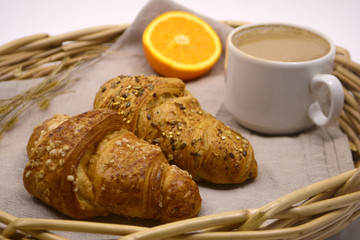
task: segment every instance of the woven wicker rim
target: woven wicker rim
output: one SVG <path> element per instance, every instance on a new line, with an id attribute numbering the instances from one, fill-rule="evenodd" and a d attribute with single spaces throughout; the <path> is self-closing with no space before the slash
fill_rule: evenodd
<path id="1" fill-rule="evenodd" d="M 339 120 L 340 127 L 348 137 L 354 159 L 355 169 L 300 189 L 276 200 L 258 209 L 243 209 L 235 211 L 194 218 L 149 228 L 117 224 L 98 223 L 83 221 L 45 219 L 18 218 L 0 210 L 0 222 L 5 225 L 1 236 L 6 239 L 11 238 L 15 239 L 30 236 L 40 239 L 66 239 L 61 236 L 49 231 L 66 231 L 114 235 L 126 239 L 259 239 L 324 239 L 344 229 L 360 215 L 360 174 L 359 170 L 360 138 L 360 64 L 352 61 L 349 52 L 344 48 L 337 46 L 337 51 L 333 73 L 343 83 L 345 98 L 345 104 Z M 92 27 L 54 36 L 46 34 L 38 34 L 21 38 L 0 46 L 0 81 L 23 80 L 39 77 L 44 77 L 59 71 L 72 68 L 84 62 L 98 57 L 116 41 L 128 27 L 128 23 L 120 25 Z M 237 27 L 247 23 L 236 21 L 222 21 L 227 25 Z"/>

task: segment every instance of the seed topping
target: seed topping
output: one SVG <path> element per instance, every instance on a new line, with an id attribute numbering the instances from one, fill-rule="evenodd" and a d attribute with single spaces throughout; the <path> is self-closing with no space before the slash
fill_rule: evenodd
<path id="1" fill-rule="evenodd" d="M 75 179 L 73 175 L 69 175 L 68 174 L 67 179 L 69 182 L 73 182 Z"/>

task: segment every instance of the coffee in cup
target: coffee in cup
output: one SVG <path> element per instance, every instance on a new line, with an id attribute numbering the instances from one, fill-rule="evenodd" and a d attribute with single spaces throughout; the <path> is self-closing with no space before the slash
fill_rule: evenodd
<path id="1" fill-rule="evenodd" d="M 344 100 L 343 89 L 339 80 L 331 74 L 335 55 L 335 45 L 328 37 L 321 33 L 309 28 L 295 25 L 276 23 L 264 24 L 260 23 L 244 25 L 233 30 L 228 36 L 225 61 L 225 88 L 224 105 L 239 123 L 248 128 L 265 134 L 292 134 L 309 128 L 315 124 L 320 127 L 327 127 L 336 121 L 342 109 Z"/>
<path id="2" fill-rule="evenodd" d="M 327 54 L 330 50 L 330 44 L 323 38 L 309 31 L 289 26 L 280 25 L 270 26 L 264 26 L 253 29 L 249 29 L 247 33 L 243 33 L 238 36 L 235 34 L 232 40 L 235 46 L 241 51 L 252 56 L 259 58 L 273 61 L 288 62 L 300 62 L 312 60 L 319 58 Z"/>

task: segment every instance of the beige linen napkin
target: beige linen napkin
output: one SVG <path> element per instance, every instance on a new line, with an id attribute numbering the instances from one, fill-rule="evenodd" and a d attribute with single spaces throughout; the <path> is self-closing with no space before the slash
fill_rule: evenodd
<path id="1" fill-rule="evenodd" d="M 208 215 L 228 211 L 249 208 L 258 208 L 282 196 L 307 185 L 352 169 L 353 165 L 347 139 L 337 126 L 326 129 L 314 128 L 300 134 L 288 136 L 262 136 L 247 130 L 238 125 L 222 104 L 222 98 L 224 82 L 224 53 L 220 60 L 208 74 L 195 81 L 186 83 L 187 87 L 199 100 L 203 108 L 231 127 L 237 130 L 250 140 L 255 150 L 255 156 L 259 165 L 259 175 L 255 181 L 237 185 L 228 185 L 222 186 L 205 183 L 199 183 L 201 195 L 203 199 L 202 208 L 200 215 Z M 60 113 L 73 115 L 90 110 L 96 93 L 104 82 L 120 74 L 136 75 L 140 74 L 149 75 L 154 73 L 144 57 L 141 41 L 141 35 L 147 24 L 156 16 L 165 11 L 176 10 L 192 11 L 170 1 L 162 0 L 155 0 L 148 3 L 139 13 L 137 18 L 107 53 L 100 59 L 77 72 L 78 81 L 71 86 L 68 93 L 57 96 L 52 100 L 49 108 L 45 111 L 33 107 L 22 115 L 14 129 L 4 134 L 3 138 L 0 143 L 0 210 L 19 217 L 50 218 L 68 218 L 29 195 L 23 186 L 22 179 L 23 170 L 27 161 L 27 157 L 25 148 L 30 135 L 35 126 L 55 114 Z M 23 81 L 13 81 L 0 84 L 0 98 L 10 97 L 36 83 L 39 79 Z M 226 37 L 231 28 L 205 16 L 200 15 L 215 29 L 221 38 L 224 50 Z M 97 221 L 148 225 L 152 225 L 157 223 L 129 220 L 115 216 L 91 219 Z M 100 238 L 99 236 L 85 235 L 82 239 Z M 65 236 L 77 238 L 75 233 L 65 233 Z"/>

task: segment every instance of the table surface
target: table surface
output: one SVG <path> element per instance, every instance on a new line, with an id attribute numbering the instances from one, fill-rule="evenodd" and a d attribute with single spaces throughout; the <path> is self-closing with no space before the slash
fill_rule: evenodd
<path id="1" fill-rule="evenodd" d="M 195 11 L 218 20 L 236 20 L 250 22 L 283 22 L 297 24 L 310 27 L 326 34 L 339 46 L 346 48 L 354 61 L 360 62 L 360 19 L 360 1 L 356 0 L 271 0 L 182 0 L 175 1 Z M 40 33 L 46 33 L 53 35 L 64 33 L 79 29 L 101 25 L 131 23 L 139 11 L 149 1 L 145 0 L 134 0 L 130 1 L 120 0 L 104 0 L 100 1 L 90 0 L 31 0 L 0 0 L 0 28 L 2 32 L 0 36 L 0 45 L 24 36 Z M 345 230 L 329 239 L 333 240 L 344 239 L 348 240 L 357 239 L 360 234 L 360 220 L 358 219 Z"/>

